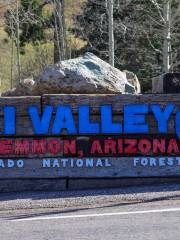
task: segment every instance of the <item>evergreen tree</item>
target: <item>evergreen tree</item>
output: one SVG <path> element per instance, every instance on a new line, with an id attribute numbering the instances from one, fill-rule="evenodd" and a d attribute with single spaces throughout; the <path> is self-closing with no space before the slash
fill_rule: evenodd
<path id="1" fill-rule="evenodd" d="M 29 2 L 29 1 L 25 0 L 21 0 L 20 4 L 19 13 L 19 19 L 20 37 L 19 42 L 20 40 L 20 46 L 22 47 L 28 42 L 33 42 L 35 45 L 38 41 L 42 41 L 45 40 L 45 29 L 49 26 L 52 19 L 48 16 L 44 16 L 43 7 L 51 1 L 45 0 L 47 1 L 41 0 L 33 0 Z M 16 17 L 16 10 L 8 10 L 5 15 L 6 31 L 11 37 L 13 28 L 14 34 L 16 37 L 16 24 L 17 26 L 15 15 Z"/>
<path id="2" fill-rule="evenodd" d="M 126 69 L 135 72 L 141 81 L 142 87 L 144 91 L 150 89 L 151 85 L 151 78 L 163 72 L 163 55 L 162 53 L 163 49 L 164 33 L 163 6 L 164 0 L 132 0 L 134 1 L 126 0 L 114 0 L 114 26 L 115 48 L 115 66 L 120 69 Z M 83 14 L 76 16 L 76 27 L 72 30 L 77 36 L 87 41 L 87 45 L 82 51 L 91 51 L 108 62 L 108 17 L 105 4 L 106 0 L 100 0 L 96 1 L 88 0 L 83 9 Z M 171 41 L 172 45 L 172 54 L 176 55 L 176 69 L 180 68 L 177 52 L 180 51 L 180 41 L 177 35 L 179 32 L 180 22 L 177 20 L 175 27 L 173 25 L 173 32 Z M 172 14 L 178 9 L 179 0 L 172 0 L 171 10 Z"/>

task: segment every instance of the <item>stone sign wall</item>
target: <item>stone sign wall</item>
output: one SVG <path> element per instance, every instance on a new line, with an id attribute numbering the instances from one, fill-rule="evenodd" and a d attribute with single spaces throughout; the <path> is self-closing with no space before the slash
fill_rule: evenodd
<path id="1" fill-rule="evenodd" d="M 126 179 L 128 180 L 122 184 L 127 184 L 127 182 L 142 183 L 147 179 L 151 183 L 153 179 L 160 181 L 163 179 L 173 178 L 177 179 L 180 175 L 180 126 L 179 122 L 180 118 L 180 98 L 178 94 L 156 95 L 152 94 L 142 95 L 123 95 L 119 94 L 101 95 L 45 95 L 41 97 L 0 97 L 0 191 L 34 190 L 45 189 L 54 190 L 73 188 L 84 188 L 88 187 L 88 180 L 95 188 L 102 181 L 102 186 L 114 186 Z"/>

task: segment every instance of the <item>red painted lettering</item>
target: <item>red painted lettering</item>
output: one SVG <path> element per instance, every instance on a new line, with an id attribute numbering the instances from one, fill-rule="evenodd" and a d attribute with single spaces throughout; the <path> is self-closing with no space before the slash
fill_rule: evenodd
<path id="1" fill-rule="evenodd" d="M 123 153 L 123 143 L 122 139 L 118 139 L 118 153 L 121 154 Z"/>
<path id="2" fill-rule="evenodd" d="M 29 143 L 28 139 L 18 140 L 16 138 L 15 142 L 15 146 L 14 144 L 15 150 L 15 154 L 20 155 L 25 155 L 29 154 Z"/>
<path id="3" fill-rule="evenodd" d="M 104 143 L 104 153 L 108 154 L 112 153 L 116 154 L 116 141 L 115 140 L 107 139 L 109 140 L 105 140 Z"/>
<path id="4" fill-rule="evenodd" d="M 168 154 L 177 153 L 175 154 L 179 153 L 179 149 L 176 139 L 170 139 L 168 146 L 167 152 Z"/>
<path id="5" fill-rule="evenodd" d="M 55 155 L 60 152 L 62 148 L 61 149 L 61 144 L 59 140 L 57 139 L 52 139 L 48 141 L 48 147 L 47 147 L 49 152 L 54 155 Z"/>
<path id="6" fill-rule="evenodd" d="M 35 154 L 45 154 L 46 152 L 46 140 L 32 140 L 32 153 Z"/>
<path id="7" fill-rule="evenodd" d="M 137 153 L 137 140 L 135 139 L 125 139 L 124 141 L 125 145 L 128 145 L 126 146 L 125 146 L 124 153 L 128 153 L 129 154 L 133 153 Z"/>
<path id="8" fill-rule="evenodd" d="M 166 148 L 165 143 L 165 139 L 154 139 L 153 142 L 153 153 L 157 154 L 158 153 L 165 153 L 165 146 Z"/>
<path id="9" fill-rule="evenodd" d="M 75 155 L 76 153 L 76 141 L 74 140 L 64 140 L 63 144 L 64 142 L 64 152 L 63 150 L 64 154 L 71 154 Z"/>
<path id="10" fill-rule="evenodd" d="M 151 148 L 151 142 L 150 141 L 146 139 L 143 139 L 139 141 L 138 148 L 141 153 L 146 154 L 150 152 Z"/>
<path id="11" fill-rule="evenodd" d="M 12 154 L 13 152 L 13 141 L 11 140 L 1 140 L 0 143 L 0 154 L 4 155 L 8 154 Z"/>
<path id="12" fill-rule="evenodd" d="M 99 153 L 97 154 L 103 154 L 103 153 L 100 141 L 98 140 L 94 140 L 91 147 L 91 152 L 90 150 L 91 154 Z"/>

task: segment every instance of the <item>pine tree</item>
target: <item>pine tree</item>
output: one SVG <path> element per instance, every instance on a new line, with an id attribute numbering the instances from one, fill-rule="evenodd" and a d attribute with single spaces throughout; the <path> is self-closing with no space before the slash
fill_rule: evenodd
<path id="1" fill-rule="evenodd" d="M 27 42 L 31 42 L 35 44 L 39 41 L 41 41 L 45 40 L 45 30 L 50 23 L 52 19 L 48 15 L 48 17 L 44 16 L 43 9 L 44 6 L 50 2 L 51 1 L 45 0 L 47 1 L 41 0 L 33 0 L 29 2 L 29 1 L 25 0 L 21 0 L 20 2 L 19 13 L 19 21 L 20 37 L 19 35 L 20 46 L 23 47 Z M 12 27 L 13 29 L 15 37 L 17 35 L 17 31 L 16 26 L 17 25 L 16 20 L 14 17 L 16 14 L 16 10 L 8 10 L 5 15 L 6 31 L 11 37 L 12 33 Z M 11 23 L 13 18 L 13 26 Z"/>
<path id="2" fill-rule="evenodd" d="M 151 77 L 161 74 L 164 70 L 163 58 L 164 34 L 165 25 L 163 13 L 163 7 L 166 0 L 132 0 L 114 0 L 114 27 L 115 49 L 115 66 L 121 69 L 126 69 L 135 72 L 141 81 L 142 87 L 144 91 L 150 89 L 151 85 Z M 91 51 L 108 62 L 108 17 L 105 8 L 105 0 L 88 0 L 83 9 L 83 14 L 76 16 L 76 26 L 73 30 L 77 36 L 87 41 L 87 45 L 82 51 Z M 178 36 L 180 27 L 180 23 L 176 15 L 176 22 L 172 30 L 171 40 L 172 52 L 169 54 L 176 56 L 175 60 L 176 70 L 180 68 L 177 52 L 180 51 L 180 41 Z M 177 0 L 172 0 L 171 13 L 177 12 L 179 1 Z M 173 70 L 173 63 L 171 66 L 171 70 Z"/>

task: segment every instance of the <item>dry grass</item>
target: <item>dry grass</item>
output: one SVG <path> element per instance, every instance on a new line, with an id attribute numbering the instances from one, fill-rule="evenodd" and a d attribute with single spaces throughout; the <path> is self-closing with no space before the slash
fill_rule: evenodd
<path id="1" fill-rule="evenodd" d="M 0 32 L 0 75 L 1 87 L 1 91 L 3 91 L 9 88 L 10 87 L 11 71 L 11 53 L 10 48 L 11 50 L 11 45 L 10 41 L 6 42 L 5 39 L 9 39 L 8 38 L 6 34 L 1 27 Z M 14 60 L 14 57 L 13 58 Z"/>
<path id="2" fill-rule="evenodd" d="M 0 88 L 0 92 L 3 92 L 11 87 L 11 70 L 12 72 L 12 76 L 14 84 L 17 82 L 17 67 L 16 48 L 14 44 L 13 45 L 14 51 L 12 55 L 12 42 L 11 40 L 4 31 L 3 28 L 4 21 L 3 16 L 6 10 L 6 6 L 9 0 L 5 2 L 5 0 L 0 0 L 0 81 L 1 83 Z M 31 44 L 27 44 L 25 48 L 25 54 L 21 56 L 21 68 L 22 78 L 27 77 L 33 77 L 37 75 L 46 65 L 53 63 L 53 42 L 50 41 L 45 44 L 41 44 L 38 46 L 34 46 Z M 81 13 L 81 7 L 85 0 L 65 0 L 65 12 L 66 22 L 67 28 L 74 24 L 73 19 L 74 14 Z M 69 47 L 74 50 L 78 50 L 84 46 L 85 42 L 77 38 L 73 34 L 67 33 L 67 39 Z M 52 10 L 51 7 L 44 8 L 45 14 L 50 14 Z M 13 2 L 13 0 L 10 1 Z"/>

